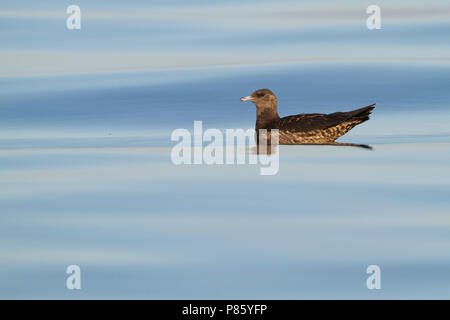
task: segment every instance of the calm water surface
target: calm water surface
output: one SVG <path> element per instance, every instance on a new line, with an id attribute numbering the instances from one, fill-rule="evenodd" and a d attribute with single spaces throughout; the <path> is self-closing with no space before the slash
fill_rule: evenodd
<path id="1" fill-rule="evenodd" d="M 0 136 L 0 298 L 259 298 L 274 299 L 319 298 L 450 298 L 450 90 L 449 64 L 430 63 L 364 64 L 326 63 L 233 68 L 216 68 L 119 74 L 21 78 L 1 80 Z M 281 146 L 280 151 L 280 170 L 276 176 L 261 176 L 256 165 L 224 166 L 174 166 L 170 159 L 172 130 L 181 127 L 193 131 L 193 120 L 202 120 L 204 128 L 250 128 L 255 125 L 254 105 L 240 103 L 239 98 L 261 87 L 270 87 L 278 96 L 280 114 L 343 111 L 377 102 L 372 118 L 342 138 L 342 142 L 365 143 L 374 146 L 374 151 L 345 147 L 313 146 Z M 74 293 L 65 288 L 65 267 L 76 263 L 82 268 L 83 290 Z M 365 268 L 373 263 L 382 267 L 382 290 L 367 291 Z"/>

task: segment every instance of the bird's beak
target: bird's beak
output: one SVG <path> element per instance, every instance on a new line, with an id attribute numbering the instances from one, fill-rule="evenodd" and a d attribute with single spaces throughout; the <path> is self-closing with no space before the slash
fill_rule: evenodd
<path id="1" fill-rule="evenodd" d="M 253 99 L 253 97 L 251 96 L 248 96 L 240 98 L 241 101 L 252 101 Z"/>

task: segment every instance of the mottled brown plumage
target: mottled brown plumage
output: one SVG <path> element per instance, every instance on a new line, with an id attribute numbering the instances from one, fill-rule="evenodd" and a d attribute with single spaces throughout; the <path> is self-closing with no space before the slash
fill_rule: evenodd
<path id="1" fill-rule="evenodd" d="M 340 144 L 334 141 L 362 122 L 369 120 L 369 115 L 374 108 L 375 104 L 362 108 L 347 112 L 337 112 L 329 114 L 299 114 L 280 118 L 277 111 L 277 98 L 269 89 L 261 89 L 254 92 L 249 96 L 241 98 L 241 101 L 252 101 L 256 106 L 257 116 L 255 128 L 257 133 L 262 129 L 266 129 L 269 133 L 271 129 L 279 129 L 279 143 L 292 145 L 303 144 L 351 145 L 353 144 Z M 261 137 L 257 134 L 257 143 Z M 364 145 L 357 145 L 355 146 L 368 147 Z"/>

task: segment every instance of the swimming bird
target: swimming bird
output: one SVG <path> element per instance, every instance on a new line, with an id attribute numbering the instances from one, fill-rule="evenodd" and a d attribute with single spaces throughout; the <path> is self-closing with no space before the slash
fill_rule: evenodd
<path id="1" fill-rule="evenodd" d="M 351 111 L 345 112 L 337 112 L 329 114 L 321 114 L 317 113 L 307 114 L 298 114 L 280 118 L 277 109 L 277 99 L 274 93 L 268 89 L 258 89 L 250 95 L 239 99 L 242 101 L 250 101 L 254 103 L 256 107 L 256 124 L 255 126 L 257 143 L 259 144 L 259 129 L 266 129 L 269 134 L 268 141 L 270 141 L 270 129 L 279 129 L 279 144 L 290 145 L 312 144 L 317 145 L 345 145 L 371 148 L 370 146 L 364 145 L 345 143 L 338 143 L 334 141 L 356 126 L 368 120 L 371 112 L 374 108 L 375 104 Z"/>

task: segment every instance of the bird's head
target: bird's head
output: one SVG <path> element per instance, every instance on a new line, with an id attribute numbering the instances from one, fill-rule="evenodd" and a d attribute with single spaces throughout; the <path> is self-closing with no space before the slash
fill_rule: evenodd
<path id="1" fill-rule="evenodd" d="M 267 89 L 259 89 L 254 92 L 250 95 L 245 97 L 243 97 L 239 100 L 244 101 L 250 101 L 254 103 L 259 110 L 259 108 L 266 109 L 274 109 L 276 112 L 277 104 L 277 99 L 273 92 L 271 90 Z"/>

